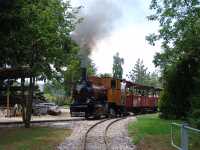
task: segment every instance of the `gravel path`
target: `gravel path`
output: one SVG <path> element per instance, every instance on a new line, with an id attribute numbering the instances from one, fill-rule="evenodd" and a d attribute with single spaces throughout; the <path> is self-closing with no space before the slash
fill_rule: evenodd
<path id="1" fill-rule="evenodd" d="M 134 117 L 129 117 L 125 119 L 115 123 L 110 127 L 107 134 L 109 141 L 108 140 L 109 144 L 109 150 L 134 150 L 136 149 L 134 145 L 131 142 L 131 138 L 128 137 L 128 123 L 129 123 L 136 120 L 136 118 Z"/>
<path id="2" fill-rule="evenodd" d="M 106 146 L 104 140 L 104 134 L 105 130 L 109 123 L 110 123 L 115 119 L 110 119 L 112 120 L 109 120 L 98 125 L 89 132 L 86 143 L 87 143 L 86 148 L 88 150 L 102 150 L 106 149 Z"/>
<path id="3" fill-rule="evenodd" d="M 58 150 L 82 150 L 83 148 L 83 144 L 84 136 L 86 132 L 89 128 L 89 127 L 98 122 L 98 120 L 96 121 L 81 121 L 73 122 L 72 128 L 73 126 L 73 131 L 70 137 L 66 138 L 66 139 L 63 143 L 58 146 Z"/>
<path id="4" fill-rule="evenodd" d="M 115 123 L 109 128 L 107 136 L 108 136 L 109 140 L 109 150 L 135 150 L 135 146 L 131 144 L 131 140 L 128 136 L 127 127 L 128 123 L 135 120 L 135 117 L 129 117 L 125 119 Z M 64 142 L 58 146 L 58 150 L 83 150 L 83 142 L 85 134 L 87 131 L 91 126 L 100 121 L 96 120 L 98 121 L 79 121 L 73 122 L 73 126 L 72 124 L 71 126 L 73 130 L 72 134 L 70 137 L 66 138 Z M 87 140 L 87 150 L 106 150 L 105 145 L 103 140 L 103 136 L 105 129 L 105 128 L 112 120 L 110 120 L 100 124 L 93 129 L 91 133 L 89 133 Z"/>

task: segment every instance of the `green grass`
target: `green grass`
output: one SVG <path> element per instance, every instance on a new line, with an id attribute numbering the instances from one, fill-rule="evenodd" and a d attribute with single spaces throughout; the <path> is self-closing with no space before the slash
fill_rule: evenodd
<path id="1" fill-rule="evenodd" d="M 171 128 L 170 123 L 173 121 L 168 120 L 160 119 L 157 114 L 153 114 L 149 115 L 144 115 L 137 117 L 137 121 L 129 124 L 128 131 L 129 129 L 129 133 L 132 138 L 134 144 L 136 144 L 139 150 L 174 150 L 176 149 L 171 146 L 171 141 L 170 136 Z M 200 135 L 199 135 L 189 132 L 189 150 L 200 150 Z M 177 145 L 180 145 L 180 128 L 175 127 L 174 130 L 174 140 Z M 174 121 L 172 122 L 176 122 L 180 123 L 180 121 Z"/>
<path id="2" fill-rule="evenodd" d="M 71 131 L 67 129 L 60 129 L 44 127 L 33 127 L 28 129 L 24 128 L 8 128 L 0 129 L 0 139 L 1 137 L 0 144 L 0 150 L 53 150 L 58 144 L 63 142 L 65 138 L 71 134 Z"/>

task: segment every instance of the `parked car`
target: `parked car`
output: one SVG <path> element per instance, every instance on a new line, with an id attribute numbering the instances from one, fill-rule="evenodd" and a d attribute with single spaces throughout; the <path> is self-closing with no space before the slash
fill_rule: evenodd
<path id="1" fill-rule="evenodd" d="M 33 106 L 33 114 L 36 115 L 47 115 L 45 114 L 53 115 L 57 115 L 61 114 L 61 111 L 60 111 L 58 106 L 54 103 L 39 103 L 34 105 Z"/>

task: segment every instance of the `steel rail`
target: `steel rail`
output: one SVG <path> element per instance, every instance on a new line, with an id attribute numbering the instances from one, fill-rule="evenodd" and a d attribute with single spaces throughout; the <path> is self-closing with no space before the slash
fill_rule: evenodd
<path id="1" fill-rule="evenodd" d="M 109 150 L 109 146 L 107 133 L 109 128 L 115 123 L 122 120 L 128 118 L 126 117 L 122 117 L 124 118 L 120 118 L 113 121 L 108 124 L 105 130 L 104 135 L 104 142 L 106 146 L 106 150 Z"/>
<path id="2" fill-rule="evenodd" d="M 84 139 L 83 144 L 83 150 L 86 150 L 87 143 L 87 139 L 88 135 L 92 129 L 94 129 L 96 126 L 109 120 L 112 120 L 110 119 L 106 119 L 102 120 L 94 124 L 89 128 L 85 134 L 84 138 L 83 141 Z"/>

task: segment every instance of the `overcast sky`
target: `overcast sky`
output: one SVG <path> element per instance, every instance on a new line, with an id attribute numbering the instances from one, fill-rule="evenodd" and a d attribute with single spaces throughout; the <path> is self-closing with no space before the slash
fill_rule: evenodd
<path id="1" fill-rule="evenodd" d="M 111 24 L 113 24 L 109 34 L 99 40 L 93 48 L 92 53 L 90 57 L 96 65 L 98 73 L 112 73 L 113 55 L 119 52 L 120 56 L 124 58 L 124 66 L 123 64 L 124 72 L 124 78 L 128 72 L 132 69 L 137 59 L 139 58 L 143 59 L 144 63 L 149 69 L 149 71 L 155 70 L 154 66 L 152 62 L 155 53 L 161 51 L 160 45 L 158 42 L 156 46 L 150 46 L 146 40 L 145 42 L 145 36 L 149 34 L 149 33 L 153 33 L 158 31 L 158 24 L 155 22 L 151 22 L 147 20 L 146 16 L 150 15 L 152 13 L 149 9 L 149 5 L 151 0 L 101 0 L 102 2 L 111 1 L 118 6 L 120 10 L 119 17 Z M 72 6 L 77 6 L 81 5 L 84 6 L 82 11 L 87 10 L 91 2 L 95 2 L 97 0 L 71 0 Z M 102 10 L 104 15 L 108 8 L 105 8 L 105 10 Z"/>

